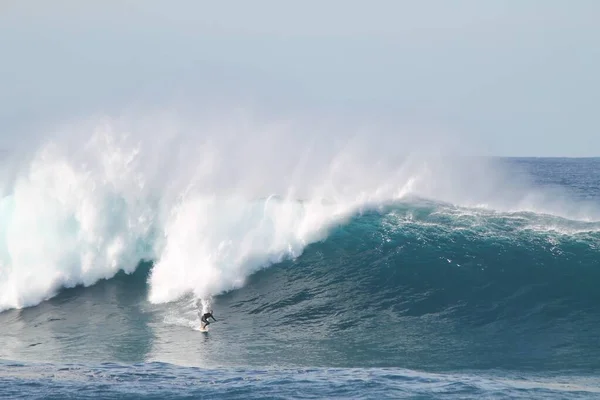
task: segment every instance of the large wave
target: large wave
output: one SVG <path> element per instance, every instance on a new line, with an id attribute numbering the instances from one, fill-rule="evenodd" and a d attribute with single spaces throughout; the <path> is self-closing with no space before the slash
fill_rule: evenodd
<path id="1" fill-rule="evenodd" d="M 120 269 L 130 274 L 142 259 L 155 261 L 149 280 L 151 302 L 169 302 L 191 293 L 203 299 L 242 285 L 251 272 L 287 257 L 296 258 L 308 244 L 324 238 L 332 227 L 360 211 L 412 196 L 433 199 L 458 206 L 501 211 L 530 211 L 579 220 L 597 220 L 600 215 L 592 205 L 570 201 L 565 194 L 533 188 L 527 178 L 510 172 L 496 160 L 441 155 L 438 147 L 402 149 L 402 137 L 374 139 L 368 135 L 323 135 L 323 131 L 281 123 L 262 124 L 238 116 L 226 124 L 212 122 L 184 126 L 166 118 L 138 122 L 127 119 L 94 120 L 67 126 L 30 149 L 28 154 L 16 153 L 21 162 L 9 166 L 14 175 L 5 174 L 0 210 L 0 310 L 30 306 L 53 296 L 63 287 L 92 284 L 115 275 Z"/>
<path id="2" fill-rule="evenodd" d="M 219 312 L 234 320 L 219 328 L 219 336 L 228 331 L 260 336 L 268 332 L 269 341 L 248 340 L 262 345 L 243 354 L 258 364 L 272 342 L 270 362 L 284 364 L 298 362 L 313 366 L 405 367 L 427 369 L 493 368 L 547 370 L 576 369 L 597 371 L 598 357 L 595 332 L 600 323 L 598 316 L 598 295 L 595 284 L 600 276 L 596 261 L 600 250 L 600 223 L 581 222 L 526 212 L 502 213 L 469 209 L 424 201 L 399 201 L 380 210 L 367 212 L 332 230 L 327 240 L 307 246 L 302 256 L 254 274 L 243 288 L 221 295 L 218 300 Z M 171 307 L 176 315 L 195 318 L 184 302 Z"/>

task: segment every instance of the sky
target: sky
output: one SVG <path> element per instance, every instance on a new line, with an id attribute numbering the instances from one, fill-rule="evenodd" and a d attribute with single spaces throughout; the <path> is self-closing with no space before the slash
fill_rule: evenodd
<path id="1" fill-rule="evenodd" d="M 213 106 L 226 107 L 251 106 L 268 115 L 318 115 L 341 121 L 370 121 L 387 126 L 385 135 L 393 135 L 394 127 L 415 127 L 415 132 L 432 129 L 474 146 L 483 155 L 516 156 L 600 156 L 600 23 L 600 2 L 592 0 L 564 1 L 547 0 L 439 1 L 377 0 L 373 1 L 331 0 L 292 2 L 275 0 L 235 1 L 150 0 L 56 1 L 4 0 L 0 2 L 0 136 L 3 144 L 35 126 L 96 113 L 117 113 L 132 107 L 152 109 Z"/>

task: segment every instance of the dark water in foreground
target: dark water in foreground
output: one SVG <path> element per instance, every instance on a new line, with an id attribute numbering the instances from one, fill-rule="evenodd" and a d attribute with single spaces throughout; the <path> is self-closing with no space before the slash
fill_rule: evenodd
<path id="1" fill-rule="evenodd" d="M 520 398 L 595 398 L 600 395 L 597 378 L 565 376 L 520 376 L 512 373 L 492 374 L 432 374 L 400 369 L 363 368 L 341 369 L 324 368 L 270 369 L 205 369 L 193 367 L 179 367 L 167 364 L 155 363 L 124 365 L 107 363 L 90 367 L 78 365 L 26 365 L 13 363 L 1 365 L 3 373 L 0 379 L 0 395 L 4 398 L 20 399 L 131 398 L 159 399 L 202 398 L 240 399 L 249 398 L 418 398 L 424 399 L 487 398 L 511 399 Z"/>

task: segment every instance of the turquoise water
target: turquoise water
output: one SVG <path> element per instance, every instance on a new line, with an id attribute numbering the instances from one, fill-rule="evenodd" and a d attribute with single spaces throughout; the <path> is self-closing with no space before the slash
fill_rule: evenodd
<path id="1" fill-rule="evenodd" d="M 596 344 L 600 325 L 600 292 L 596 289 L 600 276 L 600 220 L 595 213 L 600 202 L 600 159 L 506 159 L 506 163 L 530 173 L 534 188 L 568 195 L 570 214 L 543 210 L 468 206 L 415 196 L 385 202 L 353 211 L 348 218 L 334 222 L 324 236 L 309 243 L 296 256 L 274 257 L 261 268 L 252 267 L 243 282 L 220 291 L 209 299 L 217 320 L 206 334 L 195 330 L 199 322 L 192 292 L 165 302 L 150 301 L 156 260 L 139 260 L 123 271 L 87 285 L 63 288 L 26 307 L 7 307 L 0 315 L 0 398 L 283 398 L 597 398 L 600 394 L 600 349 Z M 260 265 L 249 256 L 243 265 Z M 232 270 L 242 276 L 242 268 Z"/>

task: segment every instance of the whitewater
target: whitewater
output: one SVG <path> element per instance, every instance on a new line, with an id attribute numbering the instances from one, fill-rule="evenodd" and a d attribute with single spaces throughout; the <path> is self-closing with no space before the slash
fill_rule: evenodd
<path id="1" fill-rule="evenodd" d="M 149 125 L 105 119 L 67 127 L 35 149 L 4 182 L 0 207 L 0 310 L 33 306 L 54 296 L 60 289 L 81 285 L 88 286 L 121 272 L 132 273 L 141 260 L 155 261 L 149 280 L 149 300 L 154 303 L 174 301 L 189 293 L 203 300 L 243 285 L 245 278 L 258 269 L 302 253 L 306 245 L 325 238 L 330 228 L 358 212 L 412 196 L 446 202 L 469 209 L 486 209 L 509 212 L 528 211 L 587 221 L 598 220 L 597 206 L 579 201 L 574 207 L 559 193 L 536 191 L 499 173 L 491 161 L 455 159 L 441 155 L 410 154 L 398 160 L 397 155 L 358 136 L 343 146 L 313 134 L 305 146 L 294 142 L 294 132 L 283 124 L 251 128 L 246 118 L 236 127 L 201 127 L 205 132 L 182 133 L 172 126 L 164 128 L 165 135 L 144 139 Z M 247 142 L 244 135 L 253 128 L 252 144 Z"/>

